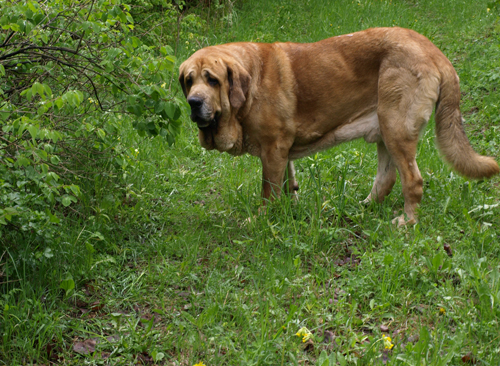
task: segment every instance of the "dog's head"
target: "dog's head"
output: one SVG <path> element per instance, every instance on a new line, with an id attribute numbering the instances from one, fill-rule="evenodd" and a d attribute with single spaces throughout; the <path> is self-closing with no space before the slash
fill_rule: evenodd
<path id="1" fill-rule="evenodd" d="M 238 61 L 227 52 L 216 46 L 199 50 L 195 53 L 180 66 L 179 73 L 179 80 L 183 91 L 191 108 L 191 120 L 195 122 L 199 129 L 199 141 L 204 148 L 237 153 L 241 149 L 242 131 L 241 126 L 236 118 L 236 113 L 246 104 L 251 77 Z"/>

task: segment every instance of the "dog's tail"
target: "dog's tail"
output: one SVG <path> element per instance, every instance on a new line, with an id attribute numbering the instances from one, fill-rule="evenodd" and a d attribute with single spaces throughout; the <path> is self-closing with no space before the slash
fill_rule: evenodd
<path id="1" fill-rule="evenodd" d="M 488 178 L 500 172 L 498 164 L 492 157 L 482 156 L 474 151 L 465 133 L 463 125 L 463 119 L 459 108 L 460 100 L 460 95 L 459 80 L 457 75 L 450 62 L 449 67 L 445 67 L 441 69 L 442 80 L 440 86 L 440 94 L 436 106 L 435 121 L 436 119 L 436 127 L 437 145 L 445 160 L 459 173 L 467 177 L 475 179 Z"/>

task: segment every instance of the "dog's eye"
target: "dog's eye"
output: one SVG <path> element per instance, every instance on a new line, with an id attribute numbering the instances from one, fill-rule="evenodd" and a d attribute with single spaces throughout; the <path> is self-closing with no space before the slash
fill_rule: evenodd
<path id="1" fill-rule="evenodd" d="M 209 85 L 213 86 L 217 86 L 218 84 L 218 80 L 210 76 L 207 77 L 207 78 Z"/>
<path id="2" fill-rule="evenodd" d="M 192 85 L 192 80 L 190 77 L 186 79 L 186 85 L 189 89 Z"/>

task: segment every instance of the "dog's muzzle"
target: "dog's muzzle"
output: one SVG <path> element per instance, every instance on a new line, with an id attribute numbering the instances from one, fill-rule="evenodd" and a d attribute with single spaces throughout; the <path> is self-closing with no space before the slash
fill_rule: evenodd
<path id="1" fill-rule="evenodd" d="M 197 124 L 198 128 L 204 128 L 208 127 L 217 123 L 217 119 L 221 113 L 215 113 L 212 118 L 212 112 L 207 110 L 204 104 L 204 99 L 199 97 L 191 97 L 187 100 L 191 108 L 191 114 L 190 116 L 191 120 Z"/>

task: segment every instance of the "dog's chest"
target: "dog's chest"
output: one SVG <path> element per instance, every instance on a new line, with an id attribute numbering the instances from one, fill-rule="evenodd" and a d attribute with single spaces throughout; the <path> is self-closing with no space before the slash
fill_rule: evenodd
<path id="1" fill-rule="evenodd" d="M 243 133 L 243 147 L 244 151 L 250 154 L 250 155 L 260 157 L 261 153 L 260 143 L 259 145 L 255 140 L 251 139 L 249 135 L 245 133 Z"/>

